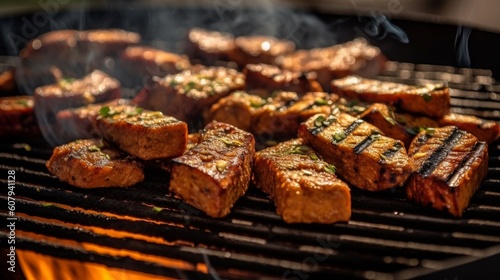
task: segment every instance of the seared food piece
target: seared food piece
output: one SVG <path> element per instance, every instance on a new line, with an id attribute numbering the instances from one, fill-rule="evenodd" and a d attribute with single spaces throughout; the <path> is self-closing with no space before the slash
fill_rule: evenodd
<path id="1" fill-rule="evenodd" d="M 218 102 L 211 106 L 209 110 L 204 113 L 205 122 L 218 121 L 233 125 L 243 130 L 251 132 L 253 118 L 257 109 L 263 107 L 267 102 L 267 100 L 256 95 L 251 95 L 243 91 L 237 91 L 227 96 L 222 98 Z"/>
<path id="2" fill-rule="evenodd" d="M 327 224 L 342 221 L 348 221 L 351 215 L 351 205 L 350 190 L 346 183 L 335 177 L 335 166 L 325 163 L 309 146 L 305 145 L 301 139 L 294 139 L 260 151 L 256 153 L 252 180 L 253 184 L 271 196 L 275 203 L 277 213 L 288 223 L 320 223 Z"/>
<path id="3" fill-rule="evenodd" d="M 113 107 L 117 112 L 121 108 L 114 108 L 117 106 L 128 105 L 129 101 L 124 99 L 116 99 L 111 101 L 103 103 L 93 104 L 81 107 L 62 110 L 57 113 L 56 118 L 56 126 L 60 133 L 58 133 L 66 142 L 73 141 L 77 139 L 98 138 L 103 135 L 97 126 L 96 120 L 102 107 L 106 106 Z"/>
<path id="4" fill-rule="evenodd" d="M 307 50 L 300 50 L 277 59 L 277 63 L 283 68 L 296 72 L 315 72 L 317 75 L 317 80 L 325 91 L 330 91 L 330 82 L 334 79 L 345 77 L 349 75 L 355 74 L 368 77 L 376 76 L 382 70 L 386 60 L 379 48 L 369 45 L 366 40 L 359 38 L 352 41 L 330 47 Z"/>
<path id="5" fill-rule="evenodd" d="M 234 41 L 235 46 L 232 52 L 230 52 L 230 59 L 235 62 L 241 67 L 247 64 L 256 64 L 260 63 L 269 64 L 274 64 L 277 57 L 283 55 L 293 52 L 295 49 L 295 45 L 293 42 L 286 40 L 281 40 L 277 38 L 265 36 L 242 36 L 236 38 Z"/>
<path id="6" fill-rule="evenodd" d="M 121 149 L 130 154 L 145 160 L 176 157 L 183 154 L 186 148 L 187 142 L 187 124 L 172 117 L 164 115 L 160 112 L 147 111 L 140 108 L 129 106 L 105 107 L 99 111 L 100 116 L 97 119 L 97 125 L 102 132 L 105 138 L 114 143 Z"/>
<path id="7" fill-rule="evenodd" d="M 0 96 L 3 96 L 7 94 L 12 94 L 17 92 L 17 85 L 15 77 L 15 69 L 13 68 L 0 73 Z"/>
<path id="8" fill-rule="evenodd" d="M 413 138 L 414 134 L 410 134 L 405 127 L 396 121 L 396 117 L 394 113 L 387 105 L 379 103 L 375 103 L 358 117 L 375 126 L 381 130 L 385 135 L 389 137 L 397 140 L 401 140 L 404 144 L 407 149 L 409 147 Z"/>
<path id="9" fill-rule="evenodd" d="M 450 97 L 449 88 L 441 84 L 429 84 L 422 86 L 413 86 L 376 80 L 365 79 L 358 76 L 350 76 L 345 78 L 332 81 L 331 86 L 333 91 L 343 97 L 350 99 L 356 99 L 367 102 L 374 103 L 384 103 L 398 107 L 405 111 L 415 113 L 421 114 L 432 117 L 441 117 L 449 112 L 450 104 Z"/>
<path id="10" fill-rule="evenodd" d="M 334 94 L 330 94 L 322 92 L 309 93 L 301 97 L 292 92 L 278 92 L 268 103 L 255 111 L 252 122 L 253 122 L 251 131 L 255 134 L 260 135 L 260 134 L 271 135 L 278 139 L 282 138 L 295 137 L 300 123 L 312 116 L 319 113 L 328 114 L 332 113 L 332 104 L 337 100 L 338 96 Z"/>
<path id="11" fill-rule="evenodd" d="M 201 135 L 200 143 L 189 150 L 183 155 L 173 160 L 170 184 L 170 190 L 178 195 L 187 203 L 205 212 L 209 217 L 223 217 L 227 215 L 235 202 L 246 192 L 250 180 L 252 163 L 255 150 L 255 140 L 251 134 L 224 123 L 212 122 L 205 127 Z"/>
<path id="12" fill-rule="evenodd" d="M 120 89 L 120 83 L 103 72 L 96 70 L 80 79 L 61 79 L 58 83 L 44 86 L 37 88 L 34 93 L 35 99 L 35 111 L 42 113 L 55 113 L 62 109 L 74 107 L 78 107 L 94 103 L 98 103 L 120 98 L 121 94 Z"/>
<path id="13" fill-rule="evenodd" d="M 255 90 L 264 90 L 269 95 L 275 91 L 291 91 L 302 95 L 308 92 L 321 92 L 322 88 L 315 79 L 315 74 L 311 73 L 307 74 L 285 70 L 273 65 L 261 64 L 247 64 L 244 69 L 243 72 L 246 78 L 246 88 L 248 91 Z"/>
<path id="14" fill-rule="evenodd" d="M 163 77 L 170 74 L 175 74 L 190 67 L 190 62 L 186 56 L 173 53 L 145 46 L 131 46 L 124 50 L 120 58 L 121 64 L 127 78 L 125 86 L 133 87 L 138 86 L 142 87 L 151 86 L 153 82 L 152 79 L 155 76 Z"/>
<path id="15" fill-rule="evenodd" d="M 206 121 L 210 121 L 215 120 L 231 124 L 239 128 L 253 133 L 257 135 L 265 134 L 277 138 L 283 138 L 292 137 L 296 135 L 299 123 L 307 119 L 311 116 L 319 113 L 330 114 L 332 110 L 332 105 L 337 100 L 338 96 L 321 92 L 312 92 L 300 97 L 295 92 L 276 92 L 273 97 L 265 99 L 255 95 L 251 95 L 241 91 L 238 91 L 220 100 L 212 106 L 205 116 Z"/>
<path id="16" fill-rule="evenodd" d="M 188 56 L 192 59 L 198 59 L 206 65 L 213 65 L 218 61 L 225 61 L 229 60 L 229 53 L 233 51 L 234 47 L 234 37 L 230 34 L 207 30 L 199 28 L 194 28 L 189 31 L 187 45 L 186 47 Z"/>
<path id="17" fill-rule="evenodd" d="M 58 67 L 66 77 L 80 77 L 88 73 L 89 70 L 98 69 L 109 73 L 113 73 L 117 71 L 116 60 L 121 52 L 127 47 L 138 43 L 141 40 L 139 34 L 122 30 L 114 29 L 108 30 L 102 29 L 100 30 L 89 30 L 85 31 L 69 30 L 63 30 L 48 32 L 30 41 L 20 53 L 21 63 L 17 70 L 17 76 L 20 85 L 24 86 L 27 92 L 32 92 L 37 87 L 49 84 L 52 78 L 51 71 L 51 67 Z"/>
<path id="18" fill-rule="evenodd" d="M 164 171 L 169 174 L 171 173 L 172 165 L 172 159 L 170 158 L 168 159 L 162 159 L 147 161 L 146 164 L 155 168 L 158 168 Z M 187 144 L 185 152 L 186 152 L 197 145 L 200 141 L 201 137 L 201 133 L 192 133 L 187 135 Z"/>
<path id="19" fill-rule="evenodd" d="M 455 126 L 474 135 L 481 141 L 483 141 L 489 144 L 493 143 L 499 136 L 500 129 L 499 124 L 495 121 L 491 121 L 482 119 L 475 116 L 467 115 L 463 115 L 455 113 L 449 113 L 438 120 L 440 126 Z"/>
<path id="20" fill-rule="evenodd" d="M 486 143 L 478 141 L 476 137 L 453 126 L 448 126 L 440 128 L 429 129 L 418 134 L 412 143 L 408 153 L 414 164 L 414 172 L 411 176 L 406 186 L 407 196 L 409 200 L 421 205 L 432 207 L 449 213 L 459 218 L 468 205 L 470 199 L 479 187 L 481 182 L 486 176 L 488 169 L 488 148 Z"/>
<path id="21" fill-rule="evenodd" d="M 63 181 L 80 188 L 120 187 L 127 187 L 143 181 L 144 176 L 141 164 L 131 157 L 119 151 L 112 148 L 98 139 L 87 139 L 85 140 L 79 140 L 55 148 L 51 157 L 46 165 L 49 171 Z"/>
<path id="22" fill-rule="evenodd" d="M 33 111 L 34 101 L 33 97 L 29 96 L 14 96 L 12 97 L 4 97 L 0 98 L 0 136 L 4 137 L 17 136 L 26 136 L 39 135 L 40 131 Z"/>
<path id="23" fill-rule="evenodd" d="M 142 108 L 164 112 L 164 114 L 172 116 L 184 121 L 188 121 L 192 118 L 197 118 L 203 108 L 208 108 L 215 103 L 221 98 L 231 93 L 244 87 L 244 75 L 232 69 L 220 67 L 211 67 L 195 72 L 187 70 L 175 75 L 170 75 L 156 81 L 155 85 L 151 89 L 145 88 L 142 91 L 133 101 Z"/>
<path id="24" fill-rule="evenodd" d="M 336 116 L 320 114 L 312 117 L 299 126 L 299 136 L 320 153 L 327 162 L 333 164 L 337 167 L 338 175 L 343 178 L 349 183 L 361 189 L 372 191 L 378 191 L 402 185 L 411 173 L 412 168 L 402 142 L 385 136 L 378 128 L 361 120 L 344 113 L 340 113 Z"/>

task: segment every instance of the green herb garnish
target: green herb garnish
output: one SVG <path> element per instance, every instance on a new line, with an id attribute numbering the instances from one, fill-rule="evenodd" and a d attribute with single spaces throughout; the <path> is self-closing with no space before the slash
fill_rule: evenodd
<path id="1" fill-rule="evenodd" d="M 186 93 L 187 92 L 195 88 L 196 87 L 196 83 L 192 81 L 190 82 L 188 82 L 185 87 L 184 89 Z"/>
<path id="2" fill-rule="evenodd" d="M 435 130 L 435 128 L 430 127 L 425 129 L 425 133 L 430 136 L 432 136 L 434 134 Z"/>
<path id="3" fill-rule="evenodd" d="M 338 132 L 333 135 L 333 140 L 334 138 L 335 142 L 339 142 L 345 139 L 346 137 L 345 133 L 344 131 L 340 131 Z"/>
<path id="4" fill-rule="evenodd" d="M 425 101 L 426 102 L 430 102 L 432 99 L 432 95 L 429 93 L 424 93 L 422 96 Z"/>
<path id="5" fill-rule="evenodd" d="M 329 173 L 334 174 L 336 173 L 336 168 L 335 166 L 331 164 L 326 164 L 328 165 L 325 165 L 324 169 L 323 167 L 324 171 L 325 171 Z"/>
<path id="6" fill-rule="evenodd" d="M 419 133 L 420 129 L 419 127 L 408 127 L 404 129 L 407 131 L 406 132 L 411 135 L 415 135 Z"/>
<path id="7" fill-rule="evenodd" d="M 328 100 L 327 100 L 323 98 L 317 98 L 314 103 L 314 105 L 318 106 L 322 106 L 327 105 L 329 104 Z"/>
<path id="8" fill-rule="evenodd" d="M 16 103 L 25 107 L 28 107 L 29 105 L 28 101 L 24 99 L 20 99 L 22 100 L 17 100 Z"/>
<path id="9" fill-rule="evenodd" d="M 392 125 L 396 125 L 396 121 L 392 118 L 388 116 L 386 116 L 384 115 L 385 120 L 391 124 Z"/>
<path id="10" fill-rule="evenodd" d="M 91 152 L 97 152 L 101 151 L 100 148 L 99 148 L 96 146 L 91 146 L 93 147 L 88 147 L 88 151 Z"/>
<path id="11" fill-rule="evenodd" d="M 308 156 L 313 160 L 319 160 L 318 156 L 315 154 L 313 153 Z"/>
<path id="12" fill-rule="evenodd" d="M 319 127 L 323 125 L 323 122 L 327 119 L 322 115 L 319 116 L 315 119 L 314 124 L 317 127 Z"/>
<path id="13" fill-rule="evenodd" d="M 45 207 L 50 207 L 55 206 L 51 203 L 43 203 L 42 206 Z"/>
<path id="14" fill-rule="evenodd" d="M 222 137 L 219 139 L 224 143 L 229 146 L 242 146 L 243 144 L 243 143 L 237 140 L 230 139 Z"/>
<path id="15" fill-rule="evenodd" d="M 298 154 L 302 155 L 309 151 L 311 149 L 308 146 L 304 145 L 294 145 L 289 151 L 288 153 L 291 154 Z"/>
<path id="16" fill-rule="evenodd" d="M 152 209 L 153 211 L 158 213 L 162 211 L 164 209 L 159 207 L 154 206 L 153 208 L 152 206 Z"/>

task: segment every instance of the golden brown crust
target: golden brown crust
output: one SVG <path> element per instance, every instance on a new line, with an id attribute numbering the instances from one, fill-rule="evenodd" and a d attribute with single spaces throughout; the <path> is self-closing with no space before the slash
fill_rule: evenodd
<path id="1" fill-rule="evenodd" d="M 40 131 L 37 123 L 33 109 L 34 103 L 34 98 L 31 96 L 16 96 L 12 97 L 0 97 L 0 136 L 28 136 L 39 135 Z"/>
<path id="2" fill-rule="evenodd" d="M 318 155 L 300 139 L 294 139 L 257 152 L 255 156 L 254 172 L 252 178 L 253 184 L 271 196 L 275 203 L 277 213 L 282 216 L 286 223 L 323 223 L 327 224 L 336 222 L 349 220 L 351 213 L 351 206 L 350 191 L 346 183 L 337 178 L 334 174 L 334 167 L 322 161 Z"/>
<path id="3" fill-rule="evenodd" d="M 455 126 L 474 135 L 481 141 L 483 141 L 489 144 L 493 143 L 499 137 L 500 133 L 500 128 L 499 123 L 495 121 L 486 120 L 470 115 L 463 115 L 455 113 L 449 113 L 438 120 L 440 126 Z"/>
<path id="4" fill-rule="evenodd" d="M 85 140 L 78 140 L 55 148 L 52 156 L 46 164 L 49 171 L 61 180 L 70 184 L 76 187 L 85 188 L 116 187 L 126 187 L 131 186 L 143 180 L 144 176 L 141 164 L 109 146 L 97 139 L 89 139 Z"/>
<path id="5" fill-rule="evenodd" d="M 445 211 L 456 217 L 460 217 L 466 208 L 471 197 L 479 187 L 481 182 L 487 174 L 488 166 L 488 151 L 487 144 L 479 141 L 471 134 L 451 126 L 421 132 L 414 139 L 409 150 L 409 155 L 414 163 L 414 171 L 407 184 L 406 189 L 408 199 L 418 204 L 432 207 L 439 210 Z"/>
<path id="6" fill-rule="evenodd" d="M 317 115 L 310 118 L 299 126 L 299 136 L 320 153 L 327 162 L 334 164 L 337 168 L 339 176 L 343 178 L 349 183 L 359 188 L 372 191 L 378 191 L 402 185 L 411 173 L 412 168 L 402 142 L 383 135 L 379 129 L 361 120 L 344 113 L 340 113 L 335 116 Z"/>
<path id="7" fill-rule="evenodd" d="M 208 124 L 202 132 L 200 142 L 182 156 L 172 160 L 172 171 L 170 183 L 170 190 L 178 195 L 187 203 L 213 217 L 223 217 L 227 215 L 237 199 L 245 193 L 248 187 L 255 150 L 255 140 L 251 134 L 224 123 L 213 122 Z"/>
<path id="8" fill-rule="evenodd" d="M 199 59 L 207 65 L 212 65 L 218 61 L 223 60 L 229 60 L 229 53 L 233 51 L 234 47 L 234 37 L 227 33 L 223 33 L 215 31 L 211 31 L 199 28 L 194 28 L 189 31 L 187 41 L 187 54 L 193 59 Z"/>
<path id="9" fill-rule="evenodd" d="M 266 36 L 242 36 L 236 38 L 234 41 L 234 49 L 229 54 L 229 58 L 241 67 L 247 64 L 255 64 L 259 63 L 270 64 L 274 64 L 277 57 L 283 55 L 293 52 L 295 49 L 295 45 L 293 42 L 286 40 L 278 39 L 274 37 Z"/>
<path id="10" fill-rule="evenodd" d="M 331 82 L 332 91 L 343 97 L 351 99 L 357 99 L 365 102 L 374 103 L 378 102 L 393 105 L 405 111 L 424 115 L 432 117 L 439 117 L 443 116 L 449 112 L 450 104 L 450 99 L 449 88 L 440 84 L 428 84 L 424 86 L 411 86 L 407 85 L 362 78 L 358 76 L 349 76 L 342 79 L 335 80 Z"/>
<path id="11" fill-rule="evenodd" d="M 130 106 L 104 107 L 105 111 L 100 111 L 101 115 L 97 119 L 97 125 L 102 132 L 105 138 L 116 144 L 119 148 L 130 154 L 145 160 L 176 157 L 183 154 L 186 148 L 187 142 L 187 124 L 172 117 L 163 115 L 161 112 L 153 112 Z"/>

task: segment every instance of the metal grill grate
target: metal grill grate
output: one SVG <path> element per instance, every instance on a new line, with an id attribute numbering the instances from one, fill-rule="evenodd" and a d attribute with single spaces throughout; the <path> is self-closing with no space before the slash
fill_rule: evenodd
<path id="1" fill-rule="evenodd" d="M 473 261 L 500 257 L 500 149 L 498 142 L 490 146 L 489 171 L 487 179 L 471 201 L 468 209 L 460 220 L 432 210 L 419 207 L 407 202 L 402 189 L 373 193 L 352 189 L 352 218 L 349 222 L 332 225 L 287 225 L 276 215 L 273 203 L 261 192 L 253 188 L 237 202 L 230 215 L 223 219 L 212 219 L 168 194 L 168 177 L 151 169 L 145 181 L 132 188 L 120 188 L 84 190 L 71 187 L 48 173 L 44 165 L 52 151 L 40 141 L 30 141 L 31 148 L 28 152 L 20 139 L 0 143 L 0 168 L 2 175 L 12 169 L 16 169 L 16 213 L 19 219 L 16 225 L 18 248 L 64 258 L 104 264 L 111 267 L 122 267 L 125 262 L 128 269 L 166 276 L 186 278 L 238 278 L 242 276 L 295 279 L 331 278 L 401 279 L 428 275 L 435 276 L 444 272 L 457 273 L 459 267 L 473 267 Z M 499 120 L 500 100 L 500 88 L 491 77 L 491 71 L 478 69 L 457 69 L 453 67 L 389 62 L 387 71 L 379 78 L 391 81 L 416 83 L 417 79 L 444 80 L 454 89 L 452 101 L 453 111 L 478 115 L 490 119 Z M 175 263 L 168 264 L 126 256 L 116 256 L 67 244 L 62 240 L 69 240 L 111 248 L 128 250 L 159 258 L 176 259 Z M 129 233 L 123 238 L 94 229 L 99 228 Z M 7 188 L 2 188 L 0 199 L 3 205 L 7 204 Z M 6 218 L 8 213 L 1 208 L 0 215 Z M 154 241 L 139 236 L 154 237 L 161 241 Z M 6 175 L 0 181 L 3 185 L 7 185 Z M 4 238 L 8 233 L 2 228 L 0 233 Z M 207 269 L 198 270 L 199 264 L 205 265 Z"/>

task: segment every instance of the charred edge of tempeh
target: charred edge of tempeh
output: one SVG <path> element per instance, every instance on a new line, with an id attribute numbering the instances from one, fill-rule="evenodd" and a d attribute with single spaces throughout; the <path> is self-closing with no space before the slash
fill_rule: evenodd
<path id="1" fill-rule="evenodd" d="M 251 174 L 251 168 L 255 151 L 255 140 L 251 134 L 224 123 L 212 122 L 207 125 L 201 135 L 201 142 L 181 156 L 173 160 L 170 183 L 170 191 L 178 195 L 188 204 L 204 212 L 209 216 L 219 218 L 227 215 L 234 204 L 247 190 Z"/>

